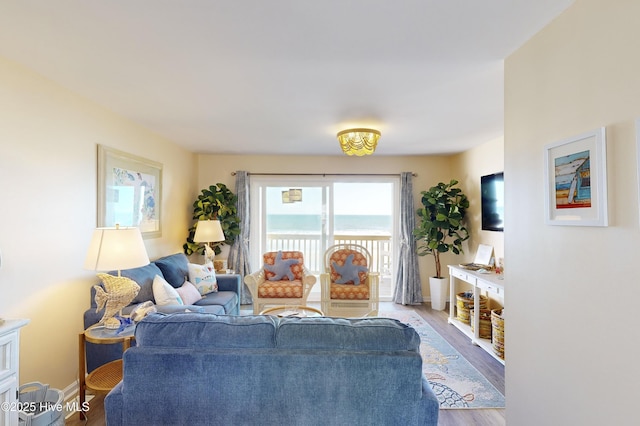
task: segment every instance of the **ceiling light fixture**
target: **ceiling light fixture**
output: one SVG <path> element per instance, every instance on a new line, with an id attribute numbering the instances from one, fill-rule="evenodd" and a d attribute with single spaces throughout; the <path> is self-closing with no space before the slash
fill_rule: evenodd
<path id="1" fill-rule="evenodd" d="M 373 129 L 359 128 L 342 130 L 337 135 L 341 148 L 345 154 L 360 156 L 373 154 L 377 146 L 377 143 L 381 135 L 379 131 Z"/>

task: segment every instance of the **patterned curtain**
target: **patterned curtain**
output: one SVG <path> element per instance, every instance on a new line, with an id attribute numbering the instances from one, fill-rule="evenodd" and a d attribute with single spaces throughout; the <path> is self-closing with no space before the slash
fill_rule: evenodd
<path id="1" fill-rule="evenodd" d="M 232 269 L 244 279 L 244 276 L 251 273 L 249 261 L 249 247 L 250 225 L 249 200 L 249 183 L 248 172 L 244 171 L 236 171 L 236 191 L 238 199 L 237 206 L 237 210 L 240 221 L 240 235 L 236 237 L 235 241 L 230 250 L 228 260 L 229 269 Z M 252 304 L 252 297 L 246 285 L 243 280 L 243 286 L 241 298 L 241 304 Z"/>
<path id="2" fill-rule="evenodd" d="M 421 281 L 419 273 L 416 249 L 417 245 L 413 235 L 416 224 L 412 187 L 412 172 L 402 172 L 401 177 L 400 212 L 400 247 L 399 252 L 396 279 L 396 283 L 393 298 L 393 302 L 404 305 L 413 305 L 422 304 L 423 300 L 421 288 Z"/>

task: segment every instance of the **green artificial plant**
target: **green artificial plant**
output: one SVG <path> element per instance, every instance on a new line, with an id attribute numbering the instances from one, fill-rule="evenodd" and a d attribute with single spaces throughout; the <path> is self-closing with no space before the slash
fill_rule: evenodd
<path id="1" fill-rule="evenodd" d="M 417 213 L 421 220 L 418 227 L 413 232 L 416 240 L 421 243 L 418 247 L 417 254 L 421 256 L 433 254 L 436 268 L 436 278 L 442 278 L 440 258 L 440 254 L 450 251 L 456 254 L 462 253 L 462 242 L 469 238 L 469 232 L 462 223 L 470 203 L 460 188 L 453 188 L 459 181 L 451 180 L 449 184 L 440 183 L 426 191 L 421 191 L 423 207 L 418 209 Z"/>
<path id="2" fill-rule="evenodd" d="M 190 255 L 194 253 L 204 254 L 204 245 L 193 241 L 198 220 L 219 220 L 223 230 L 226 240 L 219 243 L 214 243 L 213 249 L 217 255 L 221 252 L 220 245 L 224 244 L 231 245 L 240 233 L 240 220 L 237 215 L 237 196 L 222 183 L 218 183 L 201 190 L 201 193 L 193 204 L 193 219 L 197 221 L 189 228 L 189 234 L 183 247 L 185 255 Z"/>

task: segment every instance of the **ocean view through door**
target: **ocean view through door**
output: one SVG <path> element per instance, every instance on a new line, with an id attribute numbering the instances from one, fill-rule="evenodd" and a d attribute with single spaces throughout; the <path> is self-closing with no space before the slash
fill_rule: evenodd
<path id="1" fill-rule="evenodd" d="M 370 251 L 373 257 L 371 269 L 381 274 L 380 300 L 390 300 L 393 290 L 395 259 L 399 178 L 392 176 L 333 176 L 319 177 L 299 176 L 251 176 L 251 223 L 250 254 L 253 271 L 261 266 L 262 254 L 267 251 L 288 250 L 298 250 L 303 252 L 306 266 L 315 276 L 322 272 L 323 255 L 327 248 L 336 243 L 352 243 L 362 245 Z M 310 301 L 320 301 L 320 286 L 316 283 L 309 297 Z"/>

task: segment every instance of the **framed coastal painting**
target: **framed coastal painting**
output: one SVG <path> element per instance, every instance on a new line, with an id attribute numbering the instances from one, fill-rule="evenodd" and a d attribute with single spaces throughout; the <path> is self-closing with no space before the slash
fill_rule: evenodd
<path id="1" fill-rule="evenodd" d="M 116 225 L 140 228 L 143 238 L 155 238 L 161 236 L 161 205 L 162 183 L 162 164 L 98 144 L 98 227 L 112 227 Z"/>
<path id="2" fill-rule="evenodd" d="M 564 140 L 546 145 L 544 149 L 545 179 L 545 223 L 552 225 L 585 226 L 608 226 L 607 201 L 606 140 L 605 127 L 598 129 Z"/>

